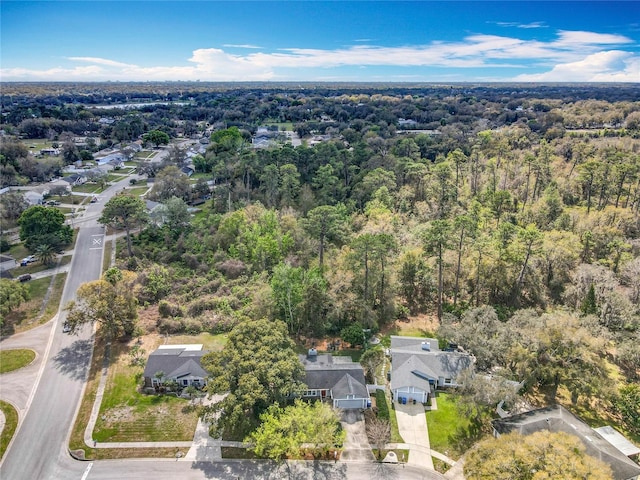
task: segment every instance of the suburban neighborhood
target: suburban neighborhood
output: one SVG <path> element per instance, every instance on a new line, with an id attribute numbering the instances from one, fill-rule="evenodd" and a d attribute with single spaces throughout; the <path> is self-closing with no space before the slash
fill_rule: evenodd
<path id="1" fill-rule="evenodd" d="M 520 465 L 557 479 L 640 479 L 639 377 L 640 283 L 637 85 L 612 90 L 593 86 L 574 99 L 559 85 L 554 100 L 546 90 L 531 86 L 514 93 L 510 87 L 324 85 L 313 90 L 267 85 L 216 89 L 194 82 L 165 95 L 154 85 L 63 86 L 76 102 L 41 95 L 28 84 L 3 93 L 1 218 L 0 428 L 2 432 L 0 477 L 19 478 L 26 463 L 33 478 L 55 478 L 62 470 L 83 479 L 110 478 L 111 468 L 124 478 L 291 478 L 518 479 Z M 42 452 L 43 463 L 29 464 L 33 441 Z"/>

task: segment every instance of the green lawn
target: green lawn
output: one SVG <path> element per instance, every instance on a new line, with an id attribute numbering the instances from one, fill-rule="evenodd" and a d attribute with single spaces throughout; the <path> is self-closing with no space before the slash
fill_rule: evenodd
<path id="1" fill-rule="evenodd" d="M 0 458 L 1 460 L 10 442 L 17 427 L 18 421 L 18 412 L 12 405 L 7 402 L 0 400 L 0 409 L 4 414 L 6 421 L 5 426 L 0 435 Z"/>
<path id="2" fill-rule="evenodd" d="M 34 351 L 30 349 L 12 349 L 10 350 L 0 350 L 0 374 L 10 372 L 28 365 L 34 360 L 36 355 Z"/>
<path id="3" fill-rule="evenodd" d="M 85 183 L 85 184 L 73 187 L 73 192 L 86 193 L 93 193 L 98 194 L 105 190 L 108 186 L 101 187 L 100 185 L 93 183 Z"/>
<path id="4" fill-rule="evenodd" d="M 139 392 L 139 386 L 143 368 L 129 365 L 128 345 L 114 344 L 112 348 L 113 363 L 110 365 L 105 392 L 93 435 L 94 439 L 101 442 L 158 441 L 188 441 L 192 439 L 197 422 L 197 413 L 191 409 L 189 400 L 182 399 L 167 395 L 147 395 Z"/>
<path id="5" fill-rule="evenodd" d="M 460 414 L 457 409 L 452 395 L 448 393 L 438 392 L 436 396 L 437 404 L 437 410 L 429 411 L 426 412 L 426 418 L 431 448 L 456 460 L 462 452 L 458 451 L 456 445 L 459 437 L 467 434 L 470 424 L 468 417 Z"/>
<path id="6" fill-rule="evenodd" d="M 145 194 L 149 189 L 149 187 L 145 186 L 141 186 L 143 187 L 128 188 L 127 191 L 130 194 L 139 196 Z"/>
<path id="7" fill-rule="evenodd" d="M 153 151 L 150 151 L 145 150 L 138 152 L 135 154 L 135 158 L 138 159 L 146 160 L 151 159 L 155 156 L 157 152 Z"/>
<path id="8" fill-rule="evenodd" d="M 90 197 L 83 195 L 75 195 L 66 195 L 62 196 L 54 195 L 47 198 L 47 201 L 59 201 L 60 203 L 76 205 L 82 204 L 85 200 L 88 201 L 90 200 Z"/>

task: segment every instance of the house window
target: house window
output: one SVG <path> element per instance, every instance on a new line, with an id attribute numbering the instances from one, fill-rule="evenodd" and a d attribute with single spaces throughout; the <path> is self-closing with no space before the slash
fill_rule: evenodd
<path id="1" fill-rule="evenodd" d="M 354 394 L 348 394 L 347 397 L 347 399 L 354 399 L 356 398 Z"/>
<path id="2" fill-rule="evenodd" d="M 182 385 L 184 386 L 188 386 L 189 383 L 187 379 L 183 379 L 182 381 Z"/>
<path id="3" fill-rule="evenodd" d="M 445 384 L 451 384 L 453 383 L 451 378 L 445 378 L 444 381 Z"/>

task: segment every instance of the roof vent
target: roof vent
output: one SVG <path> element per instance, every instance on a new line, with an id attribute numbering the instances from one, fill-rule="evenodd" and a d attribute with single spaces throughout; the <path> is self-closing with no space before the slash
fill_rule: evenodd
<path id="1" fill-rule="evenodd" d="M 428 342 L 422 342 L 421 345 L 422 350 L 428 351 L 432 350 L 430 348 L 430 343 Z"/>

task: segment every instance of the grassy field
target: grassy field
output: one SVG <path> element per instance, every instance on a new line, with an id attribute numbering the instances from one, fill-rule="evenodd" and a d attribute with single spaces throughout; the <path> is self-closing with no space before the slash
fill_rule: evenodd
<path id="1" fill-rule="evenodd" d="M 0 458 L 1 460 L 10 442 L 17 427 L 19 418 L 17 410 L 12 405 L 7 402 L 0 400 L 0 408 L 5 416 L 6 422 L 5 426 L 0 435 Z"/>
<path id="2" fill-rule="evenodd" d="M 113 343 L 111 355 L 112 362 L 109 368 L 106 387 L 97 422 L 92 437 L 99 442 L 158 441 L 188 441 L 192 439 L 197 422 L 197 413 L 191 409 L 188 400 L 166 395 L 150 395 L 138 393 L 143 367 L 130 365 L 129 346 L 121 343 Z"/>
<path id="3" fill-rule="evenodd" d="M 437 402 L 437 410 L 427 411 L 426 416 L 429 437 L 431 448 L 456 460 L 463 452 L 459 452 L 456 447 L 456 438 L 462 435 L 469 429 L 470 425 L 469 419 L 458 412 L 452 395 L 444 392 L 438 392 L 436 396 Z"/>
<path id="4" fill-rule="evenodd" d="M 291 122 L 285 122 L 271 121 L 267 120 L 264 122 L 264 126 L 277 126 L 279 131 L 293 131 L 293 123 Z"/>
<path id="5" fill-rule="evenodd" d="M 30 349 L 11 349 L 9 350 L 0 350 L 0 374 L 10 372 L 28 365 L 34 360 L 36 355 L 34 351 Z"/>
<path id="6" fill-rule="evenodd" d="M 44 148 L 52 148 L 53 142 L 47 139 L 25 139 L 21 141 L 24 145 L 32 151 L 38 151 Z M 59 145 L 60 147 L 60 142 L 57 142 Z"/>

